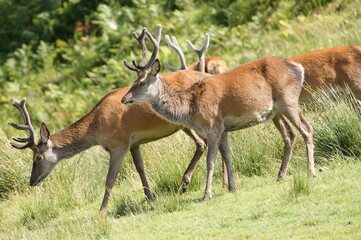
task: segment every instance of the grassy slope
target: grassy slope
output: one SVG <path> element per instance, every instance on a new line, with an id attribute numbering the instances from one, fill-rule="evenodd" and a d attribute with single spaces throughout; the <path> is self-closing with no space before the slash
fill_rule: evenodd
<path id="1" fill-rule="evenodd" d="M 24 211 L 19 210 L 17 204 L 18 200 L 12 199 L 1 204 L 2 218 L 11 222 L 2 221 L 2 239 L 96 239 L 100 238 L 111 239 L 359 239 L 361 235 L 361 185 L 359 179 L 359 174 L 361 170 L 361 162 L 345 164 L 325 173 L 320 173 L 317 179 L 311 180 L 308 185 L 309 193 L 299 193 L 295 188 L 298 181 L 308 182 L 304 177 L 290 177 L 285 181 L 277 183 L 273 177 L 255 177 L 238 179 L 237 185 L 242 186 L 237 193 L 229 194 L 222 190 L 220 184 L 216 184 L 216 195 L 213 200 L 205 203 L 198 201 L 202 191 L 193 192 L 182 196 L 160 196 L 157 202 L 153 204 L 153 209 L 145 209 L 140 212 L 119 217 L 109 214 L 108 218 L 101 218 L 97 216 L 97 208 L 100 201 L 68 211 L 59 212 L 57 216 L 44 222 L 39 221 L 33 222 L 24 220 Z M 132 200 L 131 205 L 146 205 L 139 196 Z M 32 196 L 29 200 L 33 205 L 38 202 Z M 49 205 L 48 213 L 52 210 Z"/>
<path id="2" fill-rule="evenodd" d="M 282 145 L 275 129 L 270 125 L 264 125 L 232 134 L 234 162 L 237 172 L 248 172 L 254 165 L 246 166 L 250 159 L 258 166 L 254 173 L 262 176 L 244 177 L 236 175 L 238 192 L 234 194 L 228 194 L 221 186 L 219 176 L 215 182 L 214 199 L 205 203 L 200 202 L 203 188 L 204 174 L 204 160 L 192 180 L 192 191 L 182 196 L 177 196 L 174 192 L 194 146 L 181 134 L 145 146 L 144 157 L 150 160 L 146 163 L 151 185 L 157 195 L 157 201 L 151 205 L 145 203 L 139 179 L 128 157 L 123 168 L 119 183 L 114 189 L 107 218 L 101 218 L 96 215 L 101 202 L 105 176 L 107 169 L 107 155 L 99 148 L 94 148 L 69 160 L 64 160 L 46 180 L 41 188 L 24 189 L 19 193 L 11 193 L 8 200 L 0 202 L 0 239 L 190 239 L 324 239 L 361 239 L 361 197 L 359 175 L 361 168 L 360 161 L 345 161 L 343 156 L 333 157 L 334 161 L 328 164 L 332 171 L 320 173 L 317 179 L 309 181 L 305 179 L 304 147 L 299 138 L 289 172 L 293 175 L 282 182 L 275 181 Z M 294 22 L 276 31 L 265 34 L 254 41 L 263 41 L 265 45 L 257 42 L 253 45 L 264 46 L 251 51 L 255 55 L 247 55 L 250 49 L 238 49 L 235 59 L 249 59 L 268 55 L 289 56 L 319 48 L 345 44 L 360 44 L 361 26 L 359 19 L 360 12 L 356 3 L 339 13 L 329 12 Z M 10 148 L 5 134 L 1 132 L 1 158 L 6 159 L 16 159 L 15 171 L 19 171 L 19 178 L 22 182 L 27 181 L 30 170 L 30 151 L 19 152 Z M 323 123 L 320 114 L 311 111 L 306 113 L 316 128 Z M 233 55 L 225 50 L 225 58 L 234 66 Z M 318 162 L 324 162 L 324 156 L 317 158 Z"/>

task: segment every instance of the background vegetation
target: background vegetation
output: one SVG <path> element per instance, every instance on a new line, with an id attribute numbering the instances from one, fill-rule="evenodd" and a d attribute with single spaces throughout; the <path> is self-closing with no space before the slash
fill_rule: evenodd
<path id="1" fill-rule="evenodd" d="M 361 1 L 319 0 L 302 1 L 294 0 L 209 1 L 205 0 L 187 1 L 136 1 L 128 0 L 112 1 L 78 0 L 60 1 L 20 0 L 10 1 L 0 0 L 0 119 L 1 123 L 0 135 L 0 239 L 231 239 L 360 239 L 361 215 L 360 173 L 361 133 L 360 115 L 350 94 L 335 93 L 339 101 L 333 102 L 325 94 L 318 94 L 316 103 L 302 107 L 315 128 L 316 160 L 318 168 L 326 166 L 330 171 L 320 173 L 317 179 L 309 180 L 305 177 L 306 165 L 303 141 L 299 137 L 291 164 L 288 179 L 278 184 L 275 180 L 283 147 L 278 133 L 272 125 L 268 124 L 232 133 L 232 146 L 238 193 L 229 195 L 222 187 L 219 171 L 216 177 L 214 199 L 206 203 L 200 202 L 205 178 L 204 160 L 195 172 L 189 193 L 179 196 L 177 190 L 183 172 L 191 157 L 194 147 L 187 137 L 180 133 L 144 146 L 147 173 L 158 200 L 153 204 L 146 203 L 138 176 L 129 158 L 125 163 L 111 199 L 107 219 L 96 216 L 104 190 L 104 182 L 108 164 L 108 156 L 102 149 L 95 147 L 69 160 L 64 160 L 45 181 L 41 188 L 28 188 L 31 165 L 31 152 L 11 149 L 9 139 L 19 133 L 7 126 L 6 121 L 20 121 L 19 113 L 11 105 L 12 100 L 26 96 L 33 124 L 37 131 L 41 121 L 45 121 L 53 133 L 85 115 L 109 90 L 130 85 L 135 76 L 123 66 L 122 59 L 139 59 L 139 48 L 131 36 L 132 31 L 138 32 L 145 25 L 154 33 L 157 22 L 163 24 L 163 34 L 175 35 L 184 50 L 188 64 L 197 59 L 186 47 L 185 40 L 189 39 L 196 44 L 203 42 L 203 32 L 210 32 L 211 42 L 207 55 L 221 56 L 231 67 L 269 55 L 288 57 L 317 49 L 349 44 L 361 45 Z M 176 66 L 177 58 L 162 40 L 159 58 Z"/>

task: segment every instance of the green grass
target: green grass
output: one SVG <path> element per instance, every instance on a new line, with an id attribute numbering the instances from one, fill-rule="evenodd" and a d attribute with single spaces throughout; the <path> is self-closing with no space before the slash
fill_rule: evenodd
<path id="1" fill-rule="evenodd" d="M 320 173 L 316 179 L 307 179 L 302 176 L 290 176 L 285 181 L 277 182 L 274 177 L 239 177 L 236 182 L 238 187 L 237 193 L 227 193 L 222 187 L 220 182 L 215 184 L 215 195 L 213 199 L 207 202 L 200 202 L 201 190 L 190 192 L 184 195 L 165 194 L 158 196 L 158 200 L 150 205 L 146 203 L 141 192 L 134 193 L 123 183 L 116 187 L 112 199 L 112 203 L 107 217 L 102 218 L 98 217 L 97 212 L 100 201 L 100 195 L 94 203 L 73 208 L 69 207 L 61 208 L 49 191 L 41 192 L 37 190 L 33 190 L 25 195 L 15 195 L 10 199 L 1 203 L 1 218 L 8 220 L 0 223 L 1 239 L 82 239 L 356 239 L 360 238 L 361 216 L 361 185 L 359 179 L 359 174 L 361 170 L 361 162 L 357 162 L 348 162 L 329 171 Z"/>

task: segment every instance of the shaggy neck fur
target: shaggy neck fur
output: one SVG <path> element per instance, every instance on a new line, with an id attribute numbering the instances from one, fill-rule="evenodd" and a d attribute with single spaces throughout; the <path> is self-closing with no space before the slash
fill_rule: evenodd
<path id="1" fill-rule="evenodd" d="M 190 127 L 190 120 L 192 112 L 194 112 L 193 95 L 191 89 L 192 87 L 188 89 L 184 90 L 177 90 L 171 87 L 164 79 L 160 78 L 157 84 L 158 84 L 159 94 L 154 100 L 151 105 L 154 111 L 166 119 L 173 122 L 186 126 Z"/>
<path id="2" fill-rule="evenodd" d="M 79 120 L 68 127 L 50 136 L 50 140 L 52 141 L 53 147 L 53 152 L 58 156 L 58 160 L 71 157 L 89 148 L 95 144 L 95 142 L 90 131 L 89 122 L 84 119 L 90 116 L 85 116 Z"/>

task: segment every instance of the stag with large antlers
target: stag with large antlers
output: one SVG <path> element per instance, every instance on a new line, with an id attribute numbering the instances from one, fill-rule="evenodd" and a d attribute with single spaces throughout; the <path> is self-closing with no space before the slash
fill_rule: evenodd
<path id="1" fill-rule="evenodd" d="M 140 78 L 136 79 L 133 85 L 125 96 L 121 100 L 124 104 L 129 105 L 147 102 L 151 104 L 153 110 L 166 119 L 196 130 L 200 135 L 206 138 L 208 147 L 207 164 L 207 181 L 205 191 L 204 200 L 210 199 L 212 195 L 212 181 L 217 149 L 221 148 L 224 153 L 228 174 L 229 190 L 235 190 L 231 164 L 231 155 L 228 138 L 228 132 L 250 127 L 271 119 L 282 135 L 285 145 L 282 163 L 279 176 L 283 176 L 287 169 L 287 165 L 291 156 L 295 137 L 291 124 L 295 126 L 303 137 L 306 145 L 309 176 L 315 176 L 313 153 L 313 131 L 311 126 L 301 113 L 298 104 L 298 100 L 304 79 L 304 70 L 302 65 L 285 59 L 273 57 L 268 57 L 242 65 L 232 70 L 220 75 L 211 76 L 197 82 L 187 89 L 181 90 L 174 89 L 169 83 L 172 79 L 181 77 L 186 78 L 192 78 L 194 71 L 184 70 L 162 76 L 159 76 L 160 66 L 159 60 L 155 60 L 148 71 Z"/>
<path id="2" fill-rule="evenodd" d="M 182 129 L 188 135 L 196 142 L 196 150 L 190 165 L 184 175 L 183 182 L 190 183 L 189 172 L 195 168 L 191 165 L 199 160 L 207 146 L 204 142 L 195 132 L 177 124 L 166 121 L 151 110 L 148 103 L 128 107 L 118 101 L 130 88 L 123 88 L 112 91 L 103 97 L 97 105 L 86 115 L 68 127 L 51 135 L 46 125 L 42 123 L 40 129 L 40 141 L 35 143 L 35 135 L 26 106 L 26 99 L 12 103 L 20 112 L 24 120 L 24 124 L 8 123 L 13 127 L 27 132 L 28 138 L 12 138 L 16 141 L 24 144 L 11 143 L 13 147 L 20 149 L 31 148 L 34 154 L 33 159 L 33 167 L 30 180 L 30 186 L 40 185 L 49 174 L 58 162 L 65 158 L 73 156 L 95 145 L 100 145 L 110 153 L 110 162 L 107 176 L 105 193 L 101 206 L 101 212 L 105 213 L 111 190 L 114 184 L 125 154 L 130 151 L 135 165 L 141 179 L 147 200 L 152 201 L 154 198 L 145 175 L 143 159 L 141 154 L 140 145 L 166 137 Z M 142 49 L 142 61 L 139 65 L 133 61 L 133 65 L 125 64 L 131 69 L 141 75 L 143 70 L 151 64 L 157 56 L 161 34 L 160 24 L 157 28 L 157 35 L 154 39 L 147 29 L 143 29 L 141 35 L 133 34 Z M 176 78 L 172 80 L 172 86 L 177 88 L 190 86 L 197 80 L 211 75 L 198 72 L 194 72 L 193 78 Z M 147 66 L 147 60 L 145 40 L 145 36 L 149 36 L 154 46 L 152 56 Z"/>

